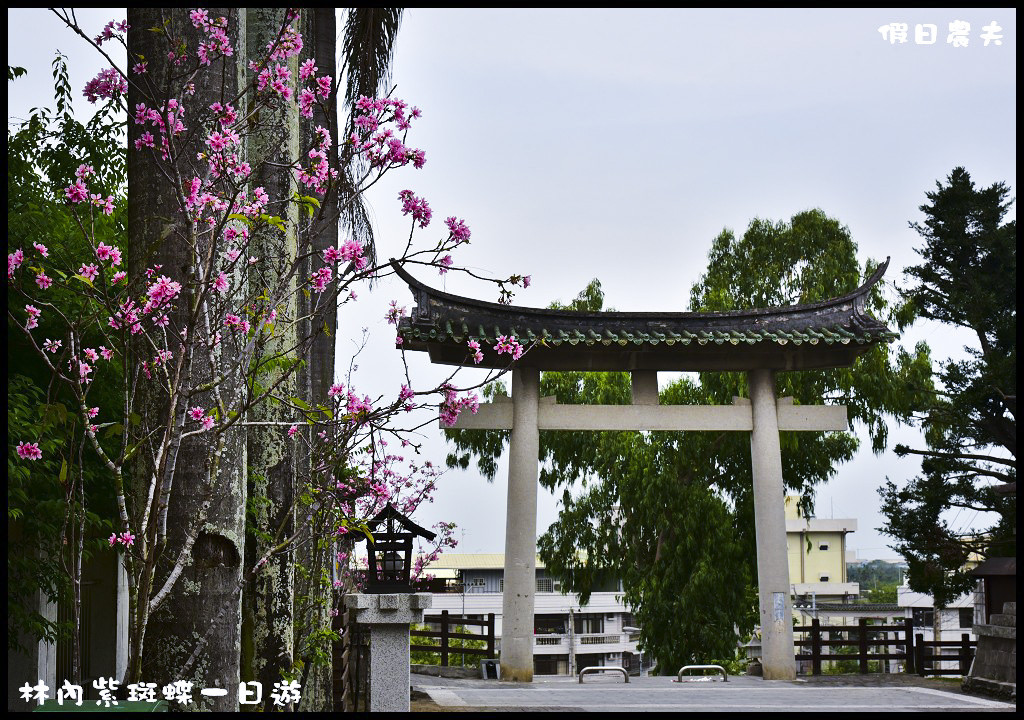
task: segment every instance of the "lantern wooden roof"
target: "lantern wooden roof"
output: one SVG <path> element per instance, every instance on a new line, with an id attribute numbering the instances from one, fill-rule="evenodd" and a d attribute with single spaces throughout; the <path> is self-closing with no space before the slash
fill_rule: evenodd
<path id="1" fill-rule="evenodd" d="M 370 532 L 375 534 L 381 532 L 380 527 L 386 524 L 386 528 L 383 532 L 390 534 L 397 531 L 396 524 L 401 526 L 408 532 L 431 541 L 436 537 L 435 533 L 418 525 L 397 510 L 389 501 L 383 509 L 372 518 L 366 521 L 366 525 Z"/>
<path id="2" fill-rule="evenodd" d="M 530 347 L 518 364 L 548 370 L 624 371 L 629 370 L 680 371 L 735 371 L 755 369 L 794 370 L 845 367 L 877 343 L 890 341 L 898 336 L 865 311 L 868 292 L 882 277 L 889 263 L 888 257 L 862 286 L 844 296 L 816 303 L 726 312 L 587 312 L 521 307 L 483 301 L 442 292 L 420 282 L 393 260 L 394 271 L 406 282 L 417 303 L 410 316 L 401 319 L 397 328 L 403 350 L 427 351 L 433 363 L 473 366 L 468 340 L 477 340 L 485 357 L 479 367 L 506 368 L 512 358 L 493 350 L 499 336 L 515 336 L 524 348 Z"/>

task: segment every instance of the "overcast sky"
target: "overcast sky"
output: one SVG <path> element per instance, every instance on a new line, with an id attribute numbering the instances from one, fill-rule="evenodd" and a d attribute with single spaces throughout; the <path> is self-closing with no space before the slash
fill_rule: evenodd
<path id="1" fill-rule="evenodd" d="M 916 263 L 920 240 L 907 221 L 920 220 L 924 193 L 962 164 L 981 187 L 1002 180 L 1016 193 L 1016 12 L 1008 9 L 750 10 L 407 10 L 399 31 L 393 77 L 399 97 L 424 110 L 408 141 L 426 151 L 427 165 L 388 177 L 370 196 L 382 257 L 399 251 L 408 231 L 396 194 L 406 187 L 427 198 L 436 218 L 426 237 L 434 239 L 445 216 L 463 217 L 474 235 L 455 261 L 494 276 L 530 273 L 533 283 L 515 302 L 532 307 L 571 299 L 595 276 L 603 283 L 607 303 L 619 310 L 686 311 L 690 287 L 704 271 L 712 239 L 726 227 L 741 235 L 753 217 L 785 221 L 799 211 L 818 207 L 850 228 L 862 261 L 893 256 L 885 281 L 903 284 L 902 268 Z M 9 90 L 9 116 L 23 116 L 29 106 L 51 103 L 50 63 L 57 48 L 72 58 L 72 84 L 76 91 L 102 67 L 98 57 L 42 10 L 9 10 L 9 63 L 31 70 Z M 880 533 L 877 489 L 887 476 L 900 483 L 916 473 L 919 461 L 872 454 L 865 435 L 860 453 L 818 491 L 818 516 L 857 518 L 858 528 L 848 542 L 864 558 L 895 558 Z M 505 465 L 491 486 L 471 470 L 447 472 L 434 505 L 417 512 L 417 523 L 453 520 L 464 530 L 461 552 L 502 552 L 504 539 Z M 354 384 L 362 393 L 394 395 L 402 372 L 391 329 L 383 320 L 389 299 L 409 307 L 412 299 L 400 282 L 385 281 L 340 316 L 339 358 L 348 358 L 362 326 L 374 337 L 359 359 Z M 900 343 L 929 342 L 936 358 L 956 357 L 973 337 L 936 324 L 922 324 L 906 332 Z M 453 292 L 494 300 L 492 289 L 450 274 L 444 278 L 419 273 L 422 280 Z M 423 387 L 437 381 L 443 369 L 431 367 L 424 353 L 409 353 L 410 370 Z M 425 432 L 426 453 L 442 464 L 447 450 L 439 429 Z M 80 12 L 86 30 L 95 35 L 118 12 Z M 556 501 L 542 490 L 537 529 L 542 531 L 557 515 Z M 889 23 L 908 23 L 908 42 L 892 44 L 878 30 Z M 947 43 L 950 22 L 969 22 L 966 48 Z M 918 432 L 891 428 L 890 441 L 921 445 Z M 937 25 L 934 45 L 915 42 L 917 26 Z M 961 528 L 978 520 L 966 513 L 951 519 Z M 984 46 L 983 35 L 1003 37 Z M 471 370 L 462 385 L 478 381 Z"/>

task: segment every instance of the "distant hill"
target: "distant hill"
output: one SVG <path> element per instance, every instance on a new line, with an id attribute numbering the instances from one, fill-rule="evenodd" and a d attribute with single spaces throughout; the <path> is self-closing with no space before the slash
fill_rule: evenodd
<path id="1" fill-rule="evenodd" d="M 847 578 L 849 582 L 859 582 L 862 588 L 868 588 L 881 585 L 898 584 L 906 567 L 905 563 L 896 563 L 883 560 L 873 560 L 847 564 Z"/>

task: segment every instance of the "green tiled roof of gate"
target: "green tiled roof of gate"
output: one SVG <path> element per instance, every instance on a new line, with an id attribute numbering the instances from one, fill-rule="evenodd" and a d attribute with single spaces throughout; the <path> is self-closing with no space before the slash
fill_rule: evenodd
<path id="1" fill-rule="evenodd" d="M 519 328 L 513 325 L 487 328 L 479 325 L 473 328 L 465 323 L 455 324 L 447 320 L 442 328 L 433 327 L 429 329 L 408 325 L 401 328 L 399 333 L 403 338 L 423 341 L 464 343 L 470 340 L 491 344 L 498 343 L 498 336 L 514 336 L 523 344 L 536 342 L 555 347 L 565 344 L 570 346 L 609 347 L 615 345 L 623 347 L 645 345 L 656 346 L 726 344 L 736 345 L 769 342 L 785 345 L 790 343 L 796 346 L 806 343 L 810 345 L 821 343 L 825 345 L 854 343 L 869 344 L 897 337 L 896 333 L 883 329 L 855 333 L 840 325 L 828 327 L 811 327 L 801 330 L 748 330 L 681 332 L 670 331 L 662 332 L 625 331 L 616 333 L 606 327 L 600 334 L 592 327 L 550 330 L 546 328 Z"/>
<path id="2" fill-rule="evenodd" d="M 848 366 L 872 345 L 898 337 L 866 311 L 867 296 L 889 264 L 883 263 L 862 286 L 838 298 L 799 305 L 720 312 L 583 312 L 503 305 L 446 293 L 422 284 L 395 262 L 394 270 L 408 285 L 416 301 L 412 313 L 398 322 L 398 333 L 402 349 L 428 351 L 433 362 L 455 365 L 473 363 L 466 342 L 478 341 L 483 356 L 481 367 L 506 367 L 509 361 L 493 350 L 500 336 L 513 336 L 532 353 L 531 363 L 545 369 L 659 369 L 741 369 L 748 366 L 799 369 Z"/>

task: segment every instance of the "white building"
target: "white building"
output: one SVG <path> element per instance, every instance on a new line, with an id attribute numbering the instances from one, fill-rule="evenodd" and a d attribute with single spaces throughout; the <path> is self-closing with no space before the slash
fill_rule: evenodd
<path id="1" fill-rule="evenodd" d="M 538 675 L 571 675 L 588 666 L 619 666 L 639 672 L 641 663 L 632 616 L 622 601 L 621 583 L 613 581 L 595 589 L 586 605 L 580 605 L 578 594 L 562 593 L 558 581 L 548 576 L 542 561 L 537 558 L 534 619 L 534 672 Z M 446 583 L 446 592 L 434 592 L 431 615 L 446 610 L 453 614 L 484 618 L 490 613 L 495 613 L 495 634 L 500 648 L 504 554 L 446 554 L 429 565 L 425 572 Z"/>

